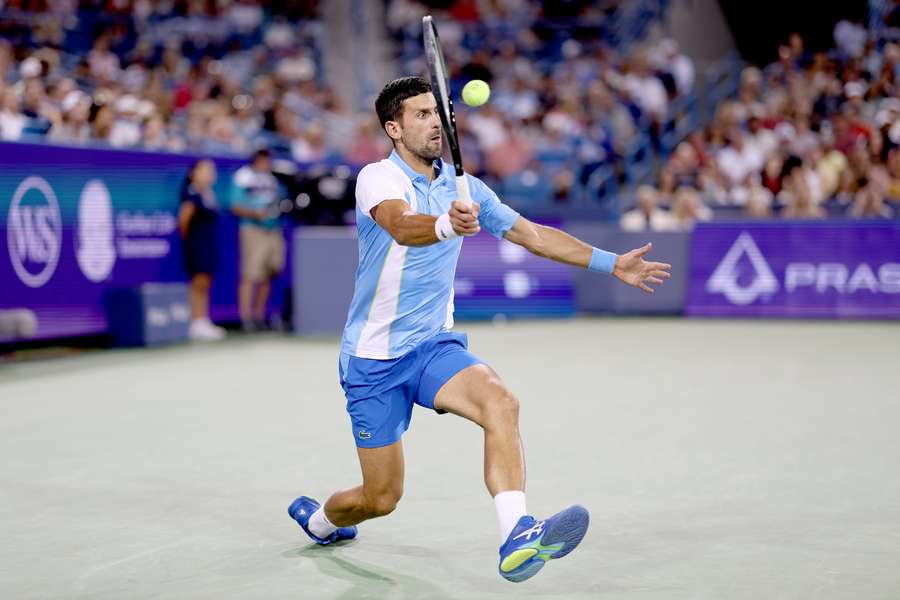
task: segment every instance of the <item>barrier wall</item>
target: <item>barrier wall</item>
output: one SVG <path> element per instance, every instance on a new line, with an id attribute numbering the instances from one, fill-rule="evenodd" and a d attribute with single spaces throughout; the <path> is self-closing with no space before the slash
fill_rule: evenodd
<path id="1" fill-rule="evenodd" d="M 108 328 L 103 301 L 109 291 L 149 282 L 186 281 L 176 219 L 181 187 L 189 166 L 200 157 L 160 153 L 9 143 L 0 143 L 0 252 L 6 256 L 0 256 L 0 309 L 27 308 L 34 312 L 38 324 L 35 339 L 106 333 Z M 221 267 L 213 285 L 211 311 L 213 319 L 237 320 L 237 222 L 225 209 L 220 220 Z M 216 191 L 220 204 L 227 206 L 231 174 L 243 163 L 232 159 L 215 159 L 219 174 Z M 284 283 L 272 292 L 276 306 L 284 296 Z"/>
<path id="2" fill-rule="evenodd" d="M 691 316 L 743 316 L 853 318 L 900 318 L 900 224 L 896 222 L 744 222 L 700 224 L 692 233 L 624 233 L 604 223 L 566 222 L 561 227 L 595 245 L 621 252 L 653 241 L 652 259 L 673 263 L 673 278 L 652 295 L 645 295 L 610 278 L 540 259 L 516 246 L 483 234 L 465 241 L 455 277 L 457 319 L 480 319 L 503 315 L 513 317 L 565 317 L 579 312 L 629 314 L 687 314 Z M 0 254 L 0 311 L 27 308 L 37 317 L 37 339 L 105 333 L 109 330 L 103 301 L 112 291 L 151 282 L 185 281 L 176 217 L 180 191 L 187 169 L 198 157 L 180 155 L 23 144 L 0 144 Z M 293 279 L 295 329 L 302 333 L 337 333 L 341 330 L 352 291 L 357 254 L 354 228 L 298 228 L 288 241 L 296 240 L 295 266 L 274 288 L 272 307 L 277 310 Z M 211 310 L 214 320 L 237 320 L 237 221 L 224 209 L 220 222 L 221 270 L 214 282 Z M 227 206 L 230 177 L 241 164 L 233 159 L 215 159 L 220 174 L 216 190 L 222 206 Z"/>
<path id="3" fill-rule="evenodd" d="M 569 267 L 533 256 L 520 247 L 485 234 L 464 240 L 455 278 L 455 318 L 460 320 L 493 318 L 498 315 L 510 317 L 563 317 L 575 315 L 577 309 L 573 271 Z M 318 228 L 296 229 L 294 236 L 294 331 L 303 334 L 333 334 L 342 331 L 353 292 L 358 255 L 355 228 Z"/>

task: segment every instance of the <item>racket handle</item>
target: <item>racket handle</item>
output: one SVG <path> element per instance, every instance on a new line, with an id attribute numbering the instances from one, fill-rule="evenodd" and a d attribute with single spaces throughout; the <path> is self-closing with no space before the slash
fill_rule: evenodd
<path id="1" fill-rule="evenodd" d="M 464 203 L 468 206 L 472 206 L 472 201 L 470 193 L 468 181 L 465 174 L 456 176 L 456 187 L 458 200 Z"/>

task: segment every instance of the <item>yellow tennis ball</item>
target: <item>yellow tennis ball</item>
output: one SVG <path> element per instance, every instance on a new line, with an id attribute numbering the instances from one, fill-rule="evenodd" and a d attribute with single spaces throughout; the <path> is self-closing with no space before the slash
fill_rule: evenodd
<path id="1" fill-rule="evenodd" d="M 462 91 L 462 97 L 464 102 L 471 107 L 477 107 L 486 103 L 490 96 L 490 87 L 484 80 L 470 80 L 464 87 Z"/>

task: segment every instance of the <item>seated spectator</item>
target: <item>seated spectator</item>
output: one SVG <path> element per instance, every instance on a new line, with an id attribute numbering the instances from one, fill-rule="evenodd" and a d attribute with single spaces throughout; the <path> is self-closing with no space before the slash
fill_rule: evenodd
<path id="1" fill-rule="evenodd" d="M 712 219 L 712 211 L 703 202 L 700 194 L 697 190 L 684 186 L 677 189 L 675 193 L 674 200 L 671 212 L 675 221 L 675 229 L 683 231 L 687 231 L 692 230 L 697 221 L 708 221 Z"/>
<path id="2" fill-rule="evenodd" d="M 127 94 L 119 98 L 115 103 L 115 117 L 108 134 L 108 143 L 114 147 L 131 147 L 139 144 L 142 136 L 142 120 L 139 114 L 139 100 L 134 96 Z"/>
<path id="3" fill-rule="evenodd" d="M 18 96 L 11 86 L 0 92 L 0 139 L 11 141 L 18 140 L 21 136 L 27 122 L 27 117 L 21 112 L 21 108 Z"/>
<path id="4" fill-rule="evenodd" d="M 809 174 L 802 161 L 797 157 L 789 157 L 785 162 L 783 169 L 783 189 L 781 195 L 785 208 L 781 215 L 787 218 L 806 219 L 817 219 L 825 217 L 825 212 L 818 203 L 810 184 Z"/>
<path id="5" fill-rule="evenodd" d="M 359 118 L 356 133 L 353 137 L 353 142 L 347 154 L 347 160 L 353 165 L 363 165 L 383 159 L 390 153 L 390 143 L 379 129 L 378 122 L 374 117 L 368 116 Z"/>
<path id="6" fill-rule="evenodd" d="M 746 143 L 744 134 L 739 128 L 732 128 L 728 134 L 728 144 L 718 152 L 716 161 L 725 189 L 729 196 L 729 202 L 740 205 L 746 202 L 747 189 L 752 180 L 760 171 L 764 165 L 765 157 L 757 148 Z"/>
<path id="7" fill-rule="evenodd" d="M 654 188 L 648 185 L 640 185 L 636 192 L 636 208 L 627 212 L 621 216 L 619 224 L 621 229 L 625 231 L 670 231 L 677 227 L 676 219 L 667 211 L 659 208 L 659 194 Z"/>
<path id="8" fill-rule="evenodd" d="M 743 210 L 743 214 L 747 217 L 757 219 L 764 219 L 772 216 L 772 205 L 773 195 L 770 189 L 757 185 L 751 187 L 749 191 L 746 203 Z"/>
<path id="9" fill-rule="evenodd" d="M 90 113 L 91 101 L 87 95 L 79 90 L 74 90 L 67 93 L 61 105 L 62 120 L 54 124 L 48 133 L 48 137 L 55 141 L 79 144 L 87 143 L 91 137 L 91 128 L 88 121 Z"/>
<path id="10" fill-rule="evenodd" d="M 880 185 L 873 181 L 869 181 L 867 185 L 858 191 L 855 196 L 854 201 L 848 211 L 848 216 L 855 218 L 880 219 L 888 219 L 893 218 L 894 214 L 890 206 L 887 205 L 884 199 L 886 192 Z"/>

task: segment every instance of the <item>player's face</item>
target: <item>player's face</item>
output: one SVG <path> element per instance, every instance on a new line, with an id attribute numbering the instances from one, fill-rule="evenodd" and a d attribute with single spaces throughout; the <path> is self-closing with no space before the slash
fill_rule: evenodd
<path id="1" fill-rule="evenodd" d="M 403 103 L 404 108 L 400 122 L 401 126 L 401 142 L 414 154 L 426 161 L 432 161 L 440 157 L 442 153 L 442 129 L 435 99 L 432 93 L 426 93 L 406 99 Z"/>

